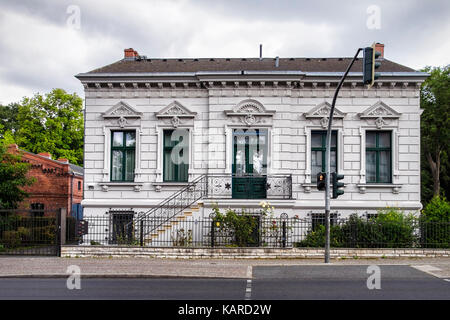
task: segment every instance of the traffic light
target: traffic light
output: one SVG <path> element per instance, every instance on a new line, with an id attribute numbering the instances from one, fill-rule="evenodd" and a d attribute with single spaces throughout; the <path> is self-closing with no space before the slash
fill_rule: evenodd
<path id="1" fill-rule="evenodd" d="M 337 181 L 344 179 L 344 175 L 336 174 L 338 173 L 334 172 L 332 174 L 332 198 L 335 199 L 339 196 L 343 194 L 344 194 L 344 190 L 340 188 L 343 188 L 345 183 Z"/>
<path id="2" fill-rule="evenodd" d="M 317 188 L 320 192 L 321 191 L 325 190 L 326 186 L 326 173 L 321 172 L 317 174 Z"/>
<path id="3" fill-rule="evenodd" d="M 379 73 L 375 73 L 375 69 L 377 69 L 381 66 L 381 62 L 375 60 L 380 57 L 381 53 L 376 50 L 375 43 L 370 47 L 364 48 L 363 53 L 363 83 L 368 85 L 368 89 L 373 85 L 375 80 L 379 78 Z"/>

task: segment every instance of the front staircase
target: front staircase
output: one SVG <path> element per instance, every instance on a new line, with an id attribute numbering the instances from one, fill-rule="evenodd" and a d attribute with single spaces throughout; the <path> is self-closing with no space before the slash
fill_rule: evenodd
<path id="1" fill-rule="evenodd" d="M 194 204 L 184 210 L 178 215 L 174 217 L 169 221 L 161 225 L 151 233 L 144 236 L 143 244 L 147 246 L 155 245 L 159 246 L 172 245 L 174 240 L 172 236 L 183 228 L 184 222 L 189 221 L 192 217 L 194 212 L 198 212 L 203 205 L 203 203 L 199 202 L 196 204 Z"/>
<path id="2" fill-rule="evenodd" d="M 138 240 L 141 245 L 170 245 L 171 234 L 178 231 L 182 222 L 192 218 L 193 212 L 199 211 L 202 204 L 200 200 L 207 196 L 208 183 L 208 179 L 207 175 L 202 175 L 194 180 L 149 211 L 140 213 L 134 221 L 126 225 L 126 228 L 131 228 L 134 232 L 134 238 Z"/>
<path id="3" fill-rule="evenodd" d="M 200 176 L 147 212 L 143 212 L 139 213 L 136 219 L 125 226 L 129 234 L 134 234 L 134 239 L 139 241 L 140 245 L 161 246 L 171 246 L 177 238 L 173 239 L 173 235 L 177 236 L 181 233 L 188 231 L 182 228 L 189 223 L 182 223 L 192 221 L 193 212 L 198 212 L 203 205 L 203 199 L 233 199 L 233 188 L 235 176 L 233 175 L 207 174 Z M 265 184 L 264 199 L 292 199 L 292 175 L 264 175 Z"/>

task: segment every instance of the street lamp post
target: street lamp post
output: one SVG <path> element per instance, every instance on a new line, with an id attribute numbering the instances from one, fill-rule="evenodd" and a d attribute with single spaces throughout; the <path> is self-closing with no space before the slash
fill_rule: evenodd
<path id="1" fill-rule="evenodd" d="M 331 105 L 326 138 L 326 147 L 325 162 L 326 166 L 325 185 L 325 226 L 326 230 L 325 249 L 325 263 L 329 263 L 330 255 L 330 175 L 330 156 L 331 136 L 331 132 L 333 117 L 335 106 L 336 100 L 340 89 L 351 68 L 353 64 L 356 60 L 362 48 L 359 48 L 340 81 L 338 85 L 334 94 L 333 100 Z"/>

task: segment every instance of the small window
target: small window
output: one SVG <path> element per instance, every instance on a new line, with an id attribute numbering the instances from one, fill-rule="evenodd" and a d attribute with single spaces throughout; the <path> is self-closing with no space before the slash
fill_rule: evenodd
<path id="1" fill-rule="evenodd" d="M 111 216 L 112 232 L 110 240 L 110 244 L 128 244 L 132 242 L 133 238 L 133 234 L 134 228 L 133 223 L 134 211 L 124 211 L 122 212 L 110 212 Z"/>
<path id="2" fill-rule="evenodd" d="M 135 152 L 136 138 L 135 131 L 113 131 L 111 137 L 111 181 L 121 182 L 122 181 L 134 181 L 135 159 Z"/>
<path id="3" fill-rule="evenodd" d="M 366 179 L 367 183 L 392 183 L 391 173 L 392 164 L 391 135 L 391 131 L 366 131 Z"/>
<path id="4" fill-rule="evenodd" d="M 34 217 L 43 217 L 44 215 L 44 204 L 42 203 L 33 203 L 30 205 L 31 209 L 31 216 Z"/>
<path id="5" fill-rule="evenodd" d="M 82 190 L 81 189 L 81 181 L 78 181 L 78 191 Z"/>

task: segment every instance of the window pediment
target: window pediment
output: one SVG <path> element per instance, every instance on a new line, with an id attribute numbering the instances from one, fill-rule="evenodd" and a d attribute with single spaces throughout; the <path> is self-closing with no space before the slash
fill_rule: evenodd
<path id="1" fill-rule="evenodd" d="M 175 116 L 181 118 L 193 118 L 195 117 L 197 113 L 191 111 L 187 108 L 177 101 L 174 101 L 166 107 L 156 113 L 156 117 L 159 118 L 171 118 Z"/>
<path id="2" fill-rule="evenodd" d="M 238 118 L 240 122 L 245 125 L 250 126 L 258 124 L 266 124 L 267 122 L 266 118 L 271 117 L 275 114 L 276 110 L 268 110 L 259 102 L 255 100 L 251 99 L 247 99 L 242 101 L 235 106 L 232 110 L 224 110 L 225 114 L 229 117 L 233 117 L 233 122 L 236 122 Z"/>
<path id="3" fill-rule="evenodd" d="M 122 101 L 120 101 L 120 102 L 102 114 L 102 117 L 106 119 L 117 118 L 122 118 L 120 117 L 129 118 L 140 118 L 142 117 L 142 113 L 137 111 L 127 103 Z"/>
<path id="4" fill-rule="evenodd" d="M 395 119 L 399 118 L 401 114 L 397 112 L 393 109 L 381 101 L 378 102 L 361 113 L 359 113 L 359 117 L 363 119 L 365 118 L 367 119 L 380 118 L 386 118 Z"/>
<path id="5" fill-rule="evenodd" d="M 191 122 L 196 117 L 197 113 L 191 111 L 187 108 L 177 101 L 174 101 L 160 111 L 156 113 L 156 118 L 161 120 L 166 123 L 171 125 L 175 128 L 181 125 L 186 125 L 186 120 Z"/>
<path id="6" fill-rule="evenodd" d="M 305 114 L 306 119 L 307 118 L 321 118 L 328 117 L 330 113 L 331 107 L 331 105 L 327 102 L 323 102 L 315 107 Z M 333 115 L 333 118 L 344 118 L 346 114 L 342 112 L 338 109 L 335 107 Z"/>

